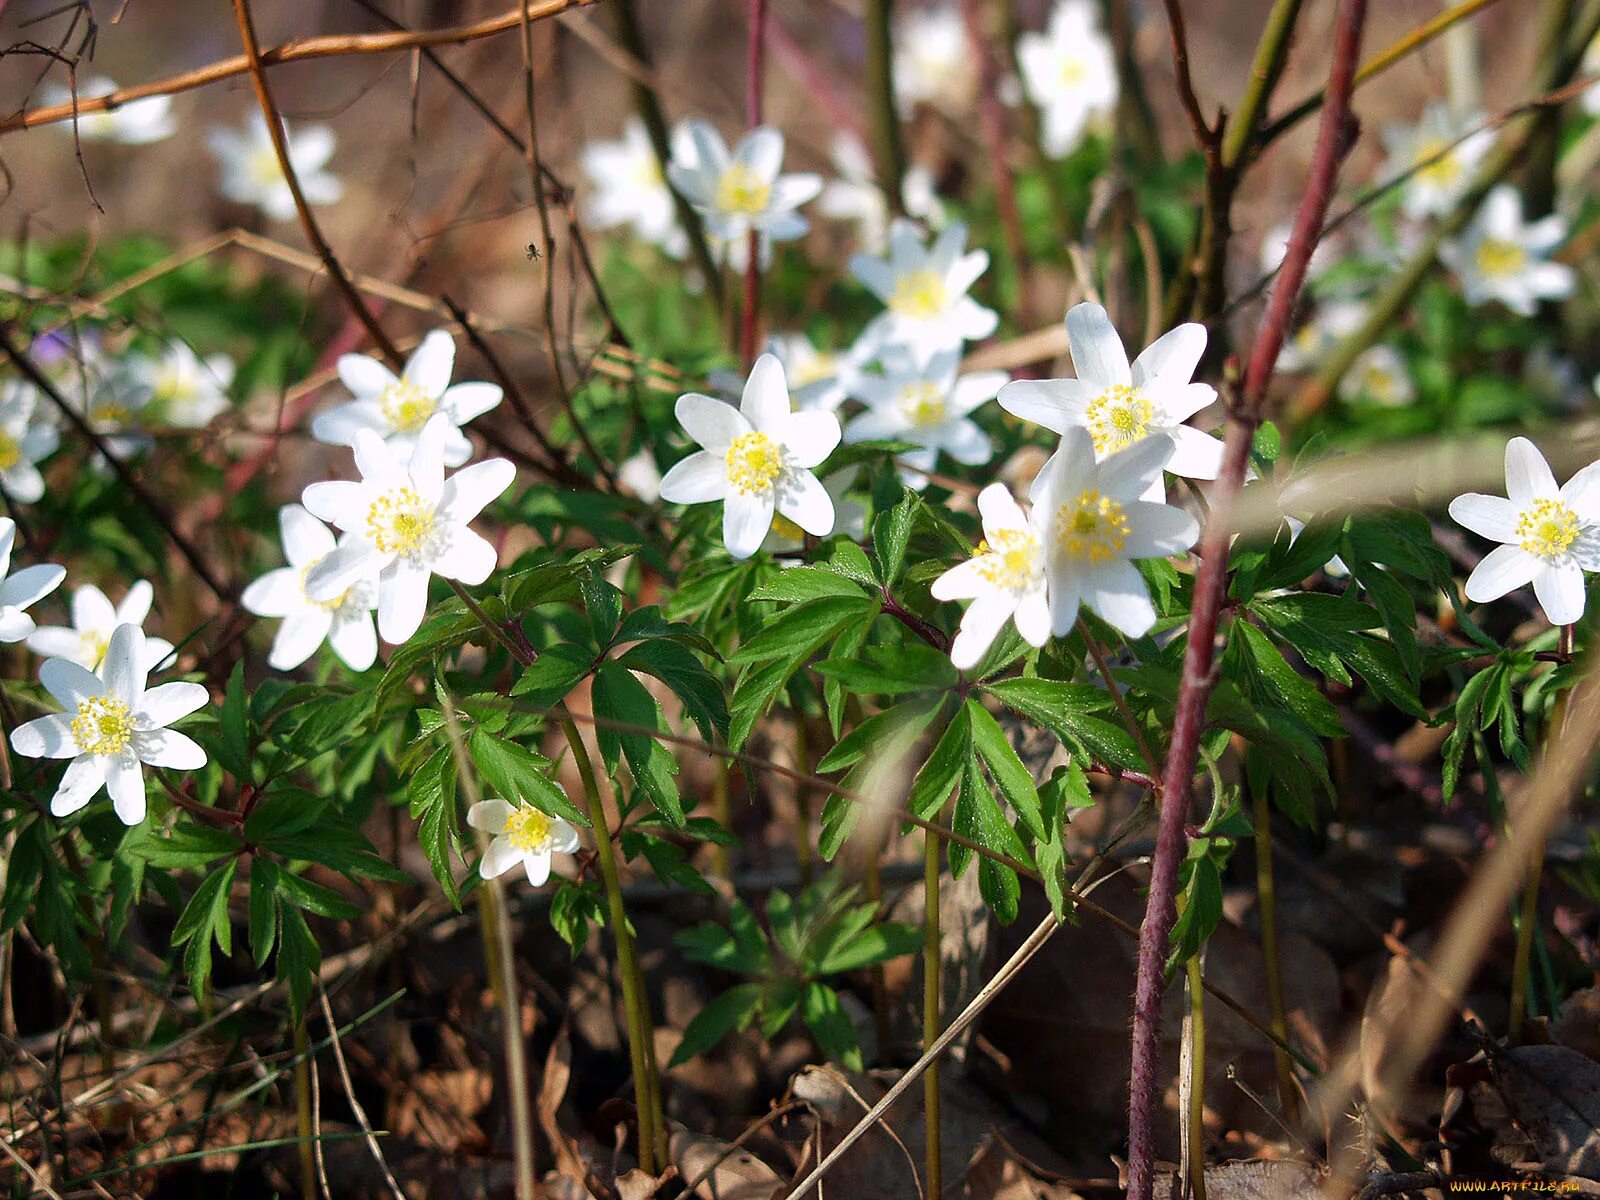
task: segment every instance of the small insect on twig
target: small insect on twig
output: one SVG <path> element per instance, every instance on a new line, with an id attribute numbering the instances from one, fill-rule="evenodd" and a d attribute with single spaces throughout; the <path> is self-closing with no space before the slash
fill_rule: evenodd
<path id="1" fill-rule="evenodd" d="M 542 258 L 541 252 L 536 244 L 530 242 L 526 247 L 526 256 L 528 261 L 535 261 Z"/>

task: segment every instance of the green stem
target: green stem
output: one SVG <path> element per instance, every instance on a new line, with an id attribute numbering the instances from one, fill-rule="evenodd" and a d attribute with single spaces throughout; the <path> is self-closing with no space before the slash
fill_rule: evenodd
<path id="1" fill-rule="evenodd" d="M 923 1046 L 925 1052 L 936 1042 L 941 1032 L 941 988 L 942 966 L 940 920 L 940 870 L 941 850 L 939 838 L 930 832 L 925 835 L 924 860 L 925 914 L 924 947 Z M 932 1200 L 937 1200 L 943 1190 L 939 1076 L 941 1064 L 935 1059 L 929 1063 L 924 1075 L 926 1170 L 924 1195 Z"/>
<path id="2" fill-rule="evenodd" d="M 315 1153 L 310 1076 L 309 1046 L 304 1018 L 294 1025 L 293 1040 L 295 1059 L 293 1082 L 295 1095 L 298 1143 L 297 1147 L 300 1166 L 302 1197 L 312 1200 L 319 1194 L 315 1164 Z"/>
<path id="3" fill-rule="evenodd" d="M 864 16 L 866 31 L 866 88 L 871 111 L 874 160 L 880 185 L 891 213 L 903 213 L 903 183 L 906 166 L 901 128 L 897 111 L 894 90 L 892 44 L 892 20 L 893 0 L 866 0 Z"/>
<path id="4" fill-rule="evenodd" d="M 1206 1035 L 1202 970 L 1200 954 L 1189 959 L 1185 965 L 1187 988 L 1189 1000 L 1188 1108 L 1185 1123 L 1189 1189 L 1192 1200 L 1206 1200 L 1204 1137 L 1204 1087 Z"/>
<path id="5" fill-rule="evenodd" d="M 881 962 L 873 964 L 869 971 L 870 990 L 873 1004 L 874 1024 L 878 1039 L 880 1060 L 886 1060 L 890 1049 L 893 1033 L 884 967 Z M 880 840 L 871 850 L 865 866 L 863 885 L 865 894 L 879 920 L 883 913 L 883 897 L 881 867 L 882 845 Z"/>
<path id="6" fill-rule="evenodd" d="M 1293 1065 L 1283 1046 L 1289 1041 L 1278 938 L 1275 879 L 1269 798 L 1265 788 L 1253 789 L 1253 809 L 1258 899 L 1262 951 L 1265 962 L 1271 1028 L 1277 1040 L 1274 1045 L 1280 1105 L 1287 1123 L 1294 1127 L 1299 1121 L 1298 1092 L 1294 1084 Z"/>
<path id="7" fill-rule="evenodd" d="M 1224 133 L 1221 149 L 1223 165 L 1235 169 L 1248 155 L 1264 112 L 1283 70 L 1291 37 L 1303 0 L 1277 0 L 1269 14 L 1251 66 L 1250 80 Z"/>
<path id="8" fill-rule="evenodd" d="M 608 919 L 614 937 L 629 1035 L 629 1047 L 639 1128 L 638 1151 L 640 1166 L 647 1174 L 656 1175 L 663 1138 L 663 1131 L 655 1088 L 657 1080 L 643 976 L 625 909 L 619 870 L 607 812 L 601 796 L 594 769 L 578 728 L 571 718 L 563 718 L 560 723 L 581 778 L 593 830 L 608 903 Z"/>
<path id="9" fill-rule="evenodd" d="M 1516 934 L 1507 1029 L 1508 1041 L 1514 1045 L 1521 1044 L 1525 1019 L 1532 945 L 1538 928 L 1538 898 L 1542 875 L 1544 842 L 1542 838 L 1534 845 L 1529 847 L 1529 857 Z"/>

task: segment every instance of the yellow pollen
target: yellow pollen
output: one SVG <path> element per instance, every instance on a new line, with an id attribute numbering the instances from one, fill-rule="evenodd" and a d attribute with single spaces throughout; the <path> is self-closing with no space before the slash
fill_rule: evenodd
<path id="1" fill-rule="evenodd" d="M 775 513 L 772 521 L 771 530 L 780 537 L 794 542 L 804 542 L 806 536 L 805 531 L 790 519 L 780 514 Z"/>
<path id="2" fill-rule="evenodd" d="M 791 365 L 785 364 L 791 388 L 798 389 L 808 385 L 833 378 L 837 373 L 837 357 L 834 353 L 822 352 L 810 357 L 804 361 Z"/>
<path id="3" fill-rule="evenodd" d="M 1476 264 L 1483 275 L 1493 278 L 1509 276 L 1521 270 L 1527 262 L 1526 252 L 1517 243 L 1486 237 L 1478 246 L 1475 254 Z"/>
<path id="4" fill-rule="evenodd" d="M 1073 87 L 1081 84 L 1088 78 L 1088 69 L 1085 63 L 1081 58 L 1074 57 L 1065 59 L 1061 62 L 1059 70 L 1059 82 L 1068 87 Z"/>
<path id="5" fill-rule="evenodd" d="M 659 165 L 654 156 L 651 154 L 638 157 L 633 166 L 632 174 L 634 183 L 643 190 L 653 190 L 664 186 L 665 181 Z"/>
<path id="6" fill-rule="evenodd" d="M 18 465 L 22 457 L 19 440 L 4 430 L 0 430 L 0 471 L 8 470 Z"/>
<path id="7" fill-rule="evenodd" d="M 739 435 L 731 444 L 726 453 L 725 462 L 729 486 L 736 491 L 746 494 L 768 492 L 773 488 L 783 471 L 783 449 L 767 435 L 758 431 Z"/>
<path id="8" fill-rule="evenodd" d="M 104 695 L 85 699 L 79 703 L 77 714 L 71 722 L 71 731 L 82 752 L 96 755 L 113 754 L 125 750 L 131 741 L 134 721 L 128 705 L 112 696 Z"/>
<path id="9" fill-rule="evenodd" d="M 1114 385 L 1099 394 L 1086 408 L 1085 421 L 1097 454 L 1102 456 L 1122 450 L 1142 440 L 1148 433 L 1156 414 L 1154 406 L 1138 391 L 1126 385 Z"/>
<path id="10" fill-rule="evenodd" d="M 975 557 L 979 573 L 987 582 L 999 588 L 1015 592 L 1025 590 L 1036 581 L 1040 572 L 1040 543 L 1036 534 L 1029 529 L 1004 529 L 996 533 L 992 544 L 986 541 L 979 544 Z"/>
<path id="11" fill-rule="evenodd" d="M 331 599 L 325 600 L 317 600 L 311 597 L 307 589 L 306 583 L 307 577 L 312 569 L 322 560 L 319 558 L 300 570 L 299 577 L 302 594 L 308 603 L 332 613 L 338 613 L 351 598 L 352 594 L 356 589 L 352 588 L 347 589 Z"/>
<path id="12" fill-rule="evenodd" d="M 437 527 L 436 510 L 411 487 L 402 487 L 385 493 L 372 502 L 367 517 L 365 532 L 368 541 L 381 552 L 407 556 L 416 556 L 428 549 Z"/>
<path id="13" fill-rule="evenodd" d="M 526 853 L 537 852 L 547 847 L 552 839 L 552 828 L 550 817 L 535 808 L 515 808 L 508 816 L 502 833 L 518 851 Z"/>
<path id="14" fill-rule="evenodd" d="M 1081 492 L 1075 500 L 1062 504 L 1056 514 L 1056 538 L 1059 548 L 1071 558 L 1097 563 L 1107 562 L 1123 550 L 1130 528 L 1123 504 L 1090 489 Z"/>
<path id="15" fill-rule="evenodd" d="M 898 403 L 902 415 L 916 427 L 925 428 L 941 424 L 947 418 L 947 407 L 945 397 L 941 390 L 932 381 L 922 380 L 907 385 L 900 391 Z"/>
<path id="16" fill-rule="evenodd" d="M 1418 143 L 1413 156 L 1414 164 L 1429 163 L 1418 167 L 1416 175 L 1436 185 L 1447 186 L 1455 184 L 1462 175 L 1461 164 L 1454 153 L 1447 153 L 1448 143 L 1442 139 L 1430 138 Z M 1438 156 L 1436 161 L 1428 162 Z"/>
<path id="17" fill-rule="evenodd" d="M 396 431 L 410 433 L 420 430 L 437 409 L 437 401 L 408 379 L 402 378 L 384 389 L 377 400 L 385 417 Z"/>
<path id="18" fill-rule="evenodd" d="M 1387 401 L 1397 398 L 1397 383 L 1393 374 L 1385 368 L 1373 365 L 1366 368 L 1362 377 L 1362 390 L 1376 399 Z"/>
<path id="19" fill-rule="evenodd" d="M 119 425 L 129 420 L 132 411 L 124 405 L 116 401 L 105 401 L 93 406 L 90 411 L 89 416 L 91 421 L 112 426 Z"/>
<path id="20" fill-rule="evenodd" d="M 282 169 L 275 149 L 270 146 L 264 146 L 251 152 L 245 163 L 245 173 L 249 179 L 259 187 L 263 189 L 272 187 L 284 181 Z"/>
<path id="21" fill-rule="evenodd" d="M 80 633 L 80 644 L 84 663 L 92 670 L 97 670 L 102 663 L 109 643 L 109 636 L 105 631 L 93 630 Z"/>
<path id="22" fill-rule="evenodd" d="M 723 212 L 753 215 L 764 212 L 770 203 L 772 186 L 748 167 L 739 163 L 731 163 L 722 175 L 717 184 L 716 207 Z"/>
<path id="23" fill-rule="evenodd" d="M 899 277 L 887 307 L 897 315 L 918 320 L 927 320 L 938 316 L 948 306 L 949 296 L 943 277 L 932 269 L 920 269 Z"/>
<path id="24" fill-rule="evenodd" d="M 1541 499 L 1536 501 L 1519 515 L 1516 532 L 1524 551 L 1546 561 L 1558 559 L 1565 555 L 1581 533 L 1577 514 L 1559 499 Z"/>

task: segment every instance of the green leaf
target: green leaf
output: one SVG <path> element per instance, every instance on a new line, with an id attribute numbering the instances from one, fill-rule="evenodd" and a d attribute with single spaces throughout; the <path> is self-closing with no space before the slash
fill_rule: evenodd
<path id="1" fill-rule="evenodd" d="M 820 599 L 790 608 L 769 622 L 730 658 L 730 663 L 760 663 L 741 676 L 730 705 L 731 719 L 728 738 L 731 749 L 740 748 L 758 719 L 799 668 L 828 640 L 843 633 L 852 624 L 872 618 L 880 608 L 876 598 L 839 596 Z"/>
<path id="2" fill-rule="evenodd" d="M 303 832 L 315 825 L 327 806 L 327 802 L 308 792 L 295 788 L 280 788 L 259 797 L 251 809 L 243 827 L 244 837 L 253 844 L 260 844 L 281 836 L 290 836 Z"/>
<path id="3" fill-rule="evenodd" d="M 1291 667 L 1266 634 L 1247 621 L 1238 621 L 1234 623 L 1223 666 L 1236 665 L 1230 676 L 1252 696 L 1285 709 L 1319 735 L 1327 737 L 1340 737 L 1345 731 L 1337 710 L 1316 688 Z"/>
<path id="4" fill-rule="evenodd" d="M 762 988 L 760 984 L 747 983 L 735 986 L 703 1007 L 687 1025 L 682 1038 L 668 1065 L 669 1069 L 685 1062 L 713 1047 L 731 1032 L 747 1028 L 762 1003 Z"/>
<path id="5" fill-rule="evenodd" d="M 1219 868 L 1213 858 L 1208 855 L 1203 857 L 1192 857 L 1185 865 L 1186 876 L 1183 888 L 1184 904 L 1171 933 L 1171 950 L 1166 966 L 1168 974 L 1197 953 L 1215 930 L 1222 917 L 1223 895 Z"/>
<path id="6" fill-rule="evenodd" d="M 969 697 L 965 705 L 971 724 L 973 745 L 999 789 L 1035 838 L 1046 836 L 1037 789 L 1031 776 L 995 719 L 976 699 Z"/>
<path id="7" fill-rule="evenodd" d="M 596 671 L 591 696 L 594 715 L 629 728 L 620 729 L 597 725 L 598 740 L 609 771 L 616 773 L 619 750 L 625 756 L 635 780 L 657 810 L 674 828 L 684 825 L 684 811 L 675 778 L 678 769 L 676 760 L 650 731 L 662 730 L 664 723 L 659 704 L 639 680 L 622 664 L 608 660 Z"/>
<path id="8" fill-rule="evenodd" d="M 168 869 L 193 869 L 202 867 L 220 858 L 237 854 L 244 848 L 241 840 L 231 832 L 213 827 L 182 823 L 174 825 L 164 837 L 150 837 L 128 848 L 129 853 L 156 867 Z"/>
<path id="9" fill-rule="evenodd" d="M 550 815 L 562 818 L 578 826 L 587 827 L 589 822 L 585 813 L 570 801 L 563 789 L 546 774 L 552 768 L 548 760 L 516 743 L 495 736 L 479 728 L 469 735 L 467 743 L 469 754 L 480 775 L 493 791 L 514 804 L 529 804 Z"/>
<path id="10" fill-rule="evenodd" d="M 288 871 L 280 871 L 278 877 L 277 884 L 280 897 L 289 901 L 301 908 L 331 919 L 354 920 L 361 915 L 362 909 L 341 897 L 331 889 Z"/>
<path id="11" fill-rule="evenodd" d="M 244 687 L 242 659 L 235 667 L 229 678 L 220 717 L 222 735 L 219 760 L 224 768 L 237 780 L 252 779 L 249 732 L 249 706 Z"/>
<path id="12" fill-rule="evenodd" d="M 818 974 L 832 974 L 850 971 L 880 963 L 915 952 L 921 944 L 922 931 L 919 927 L 899 922 L 882 922 L 866 929 L 842 944 L 831 947 L 814 967 Z"/>
<path id="13" fill-rule="evenodd" d="M 321 951 L 304 918 L 296 908 L 280 906 L 280 929 L 279 948 L 276 961 L 277 977 L 288 985 L 292 1020 L 296 1022 L 303 1019 L 313 980 L 321 964 Z"/>
<path id="14" fill-rule="evenodd" d="M 872 525 L 872 542 L 879 566 L 879 577 L 885 587 L 893 587 L 903 568 L 906 549 L 920 502 L 916 493 L 906 488 L 899 502 L 877 516 Z"/>
<path id="15" fill-rule="evenodd" d="M 972 752 L 971 719 L 964 704 L 950 721 L 930 755 L 917 774 L 907 800 L 908 809 L 923 820 L 930 820 L 941 810 L 960 781 L 961 775 Z"/>
<path id="16" fill-rule="evenodd" d="M 798 603 L 827 598 L 844 598 L 865 599 L 865 594 L 859 584 L 829 568 L 821 566 L 795 566 L 781 571 L 775 576 L 752 590 L 747 598 L 752 601 L 778 601 Z"/>
<path id="17" fill-rule="evenodd" d="M 578 578 L 580 592 L 594 638 L 599 645 L 606 646 L 611 643 L 618 629 L 621 616 L 622 592 L 607 581 L 596 566 L 590 565 Z"/>
<path id="18" fill-rule="evenodd" d="M 264 966 L 271 954 L 276 941 L 278 928 L 278 905 L 276 893 L 279 870 L 272 861 L 263 857 L 257 857 L 252 860 L 250 883 L 248 931 L 253 960 L 258 969 Z"/>
<path id="19" fill-rule="evenodd" d="M 536 709 L 547 709 L 559 703 L 590 673 L 595 661 L 595 651 L 572 643 L 558 643 L 542 651 L 534 663 L 524 668 L 511 690 L 511 696 L 524 698 L 528 705 Z"/>
<path id="20" fill-rule="evenodd" d="M 1097 715 L 1112 709 L 1113 701 L 1103 690 L 1089 685 L 1034 678 L 1015 678 L 988 684 L 985 689 L 1018 714 L 1049 729 L 1084 757 L 1109 766 L 1142 771 L 1147 767 L 1133 737 L 1119 725 Z"/>
<path id="21" fill-rule="evenodd" d="M 871 765 L 876 771 L 896 761 L 907 752 L 944 703 L 942 696 L 923 696 L 896 705 L 870 717 L 839 741 L 816 765 L 816 773 L 827 773 L 843 769 L 860 761 L 870 753 L 873 757 Z"/>
<path id="22" fill-rule="evenodd" d="M 852 692 L 865 695 L 897 695 L 916 691 L 954 688 L 959 681 L 959 676 L 947 655 L 921 643 L 909 642 L 894 646 L 873 646 L 861 657 L 830 658 L 817 665 L 816 670 L 828 680 L 838 680 Z"/>
<path id="23" fill-rule="evenodd" d="M 806 985 L 802 1006 L 802 1019 L 824 1053 L 850 1070 L 859 1071 L 863 1069 L 862 1057 L 854 1028 L 843 1009 L 837 992 L 822 983 L 812 981 Z"/>
<path id="24" fill-rule="evenodd" d="M 683 703 L 684 709 L 706 740 L 711 741 L 716 735 L 727 736 L 729 717 L 721 683 L 687 648 L 673 641 L 657 640 L 634 645 L 617 660 L 626 668 L 653 676 L 669 686 Z"/>

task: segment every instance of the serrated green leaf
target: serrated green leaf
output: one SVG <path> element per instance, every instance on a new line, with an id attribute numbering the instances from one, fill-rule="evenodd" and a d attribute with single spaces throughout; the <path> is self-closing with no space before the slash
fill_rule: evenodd
<path id="1" fill-rule="evenodd" d="M 1035 838 L 1045 837 L 1045 831 L 1037 788 L 1031 776 L 995 719 L 979 701 L 969 697 L 965 706 L 970 720 L 973 745 L 1002 794 Z"/>
<path id="2" fill-rule="evenodd" d="M 497 794 L 514 804 L 527 804 L 581 827 L 589 826 L 588 816 L 568 798 L 562 788 L 548 776 L 551 766 L 548 760 L 518 744 L 496 736 L 479 728 L 473 730 L 467 741 L 469 755 L 485 783 Z"/>
<path id="3" fill-rule="evenodd" d="M 1135 741 L 1124 728 L 1098 715 L 1112 709 L 1112 701 L 1106 693 L 1089 685 L 1034 678 L 1016 678 L 985 685 L 985 689 L 1018 714 L 1047 728 L 1092 760 L 1113 767 L 1135 770 L 1145 769 L 1146 765 Z"/>
<path id="4" fill-rule="evenodd" d="M 597 726 L 598 739 L 609 770 L 616 772 L 618 748 L 626 758 L 635 780 L 658 812 L 676 828 L 684 824 L 684 810 L 675 778 L 678 769 L 676 760 L 650 731 L 660 730 L 664 723 L 659 704 L 639 680 L 622 664 L 608 660 L 596 671 L 591 697 L 594 715 L 627 728 Z"/>
<path id="5" fill-rule="evenodd" d="M 679 1065 L 712 1048 L 730 1033 L 747 1029 L 762 1001 L 762 986 L 753 982 L 735 986 L 703 1007 L 685 1028 L 682 1039 L 668 1064 L 669 1068 Z"/>

